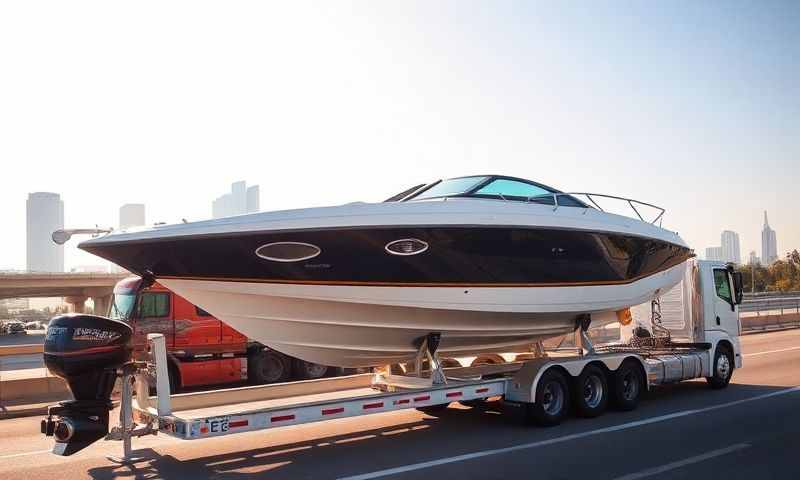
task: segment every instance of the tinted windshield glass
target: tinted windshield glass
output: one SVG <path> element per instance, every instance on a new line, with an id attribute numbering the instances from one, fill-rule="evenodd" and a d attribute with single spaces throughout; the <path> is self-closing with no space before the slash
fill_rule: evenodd
<path id="1" fill-rule="evenodd" d="M 465 193 L 469 191 L 480 183 L 486 180 L 486 176 L 479 176 L 477 177 L 466 177 L 444 180 L 418 195 L 412 198 L 414 200 L 437 197 L 456 195 Z"/>
<path id="2" fill-rule="evenodd" d="M 111 319 L 126 321 L 130 318 L 133 308 L 135 304 L 136 296 L 135 294 L 114 294 L 110 313 L 109 315 Z"/>
<path id="3" fill-rule="evenodd" d="M 543 195 L 550 193 L 545 189 L 528 183 L 507 179 L 496 179 L 478 190 L 474 194 L 481 195 L 496 195 L 528 198 Z"/>

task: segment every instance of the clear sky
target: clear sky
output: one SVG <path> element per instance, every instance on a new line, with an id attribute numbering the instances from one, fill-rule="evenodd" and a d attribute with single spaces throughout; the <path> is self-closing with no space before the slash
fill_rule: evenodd
<path id="1" fill-rule="evenodd" d="M 765 208 L 778 235 L 778 253 L 800 246 L 800 228 L 796 219 L 800 153 L 800 2 L 737 1 L 639 2 L 275 2 L 6 2 L 0 6 L 0 268 L 25 268 L 25 199 L 31 191 L 55 191 L 63 196 L 67 226 L 117 225 L 120 204 L 145 202 L 149 222 L 210 218 L 211 201 L 239 178 L 261 185 L 261 207 L 267 210 L 383 199 L 411 185 L 443 177 L 492 172 L 531 178 L 563 190 L 600 192 L 632 197 L 666 207 L 664 226 L 680 233 L 698 252 L 718 243 L 721 229 L 740 232 L 743 257 L 753 248 L 760 254 L 760 229 Z M 98 263 L 73 247 L 66 252 L 67 265 Z"/>

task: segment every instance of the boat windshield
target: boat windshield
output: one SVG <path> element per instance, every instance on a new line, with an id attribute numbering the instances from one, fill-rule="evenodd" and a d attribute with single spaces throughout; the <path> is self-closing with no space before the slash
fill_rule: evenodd
<path id="1" fill-rule="evenodd" d="M 477 176 L 461 177 L 444 180 L 433 184 L 416 195 L 412 194 L 404 200 L 416 200 L 446 197 L 463 197 L 484 198 L 554 205 L 556 193 L 558 196 L 558 205 L 587 208 L 586 204 L 571 196 L 532 181 L 512 177 L 489 175 L 487 176 Z"/>
<path id="2" fill-rule="evenodd" d="M 468 193 L 480 184 L 486 181 L 490 177 L 484 176 L 473 176 L 471 177 L 463 177 L 444 180 L 437 183 L 412 198 L 416 200 L 438 197 L 461 195 Z"/>
<path id="3" fill-rule="evenodd" d="M 136 301 L 136 294 L 123 294 L 115 293 L 113 295 L 113 299 L 109 315 L 111 319 L 123 321 L 127 322 L 131 315 Z"/>

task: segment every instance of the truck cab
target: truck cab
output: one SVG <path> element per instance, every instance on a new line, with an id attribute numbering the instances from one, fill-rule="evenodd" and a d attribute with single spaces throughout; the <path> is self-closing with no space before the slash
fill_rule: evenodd
<path id="1" fill-rule="evenodd" d="M 116 283 L 109 313 L 110 318 L 124 321 L 133 327 L 134 358 L 143 359 L 147 356 L 147 335 L 155 333 L 164 335 L 169 360 L 170 385 L 173 393 L 187 388 L 249 381 L 254 384 L 272 383 L 300 379 L 316 378 L 337 373 L 335 369 L 291 358 L 251 340 L 222 321 L 157 282 L 148 284 L 138 277 L 130 277 Z"/>

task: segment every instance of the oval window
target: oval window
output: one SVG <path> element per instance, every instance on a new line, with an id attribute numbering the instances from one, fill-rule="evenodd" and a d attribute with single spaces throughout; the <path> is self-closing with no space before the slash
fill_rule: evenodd
<path id="1" fill-rule="evenodd" d="M 255 252 L 256 255 L 267 260 L 279 262 L 296 262 L 310 259 L 318 256 L 321 252 L 320 248 L 311 244 L 299 242 L 276 242 L 260 246 Z"/>
<path id="2" fill-rule="evenodd" d="M 428 249 L 428 243 L 418 239 L 410 238 L 408 239 L 401 239 L 390 242 L 385 247 L 386 251 L 391 254 L 404 256 L 420 254 Z"/>

